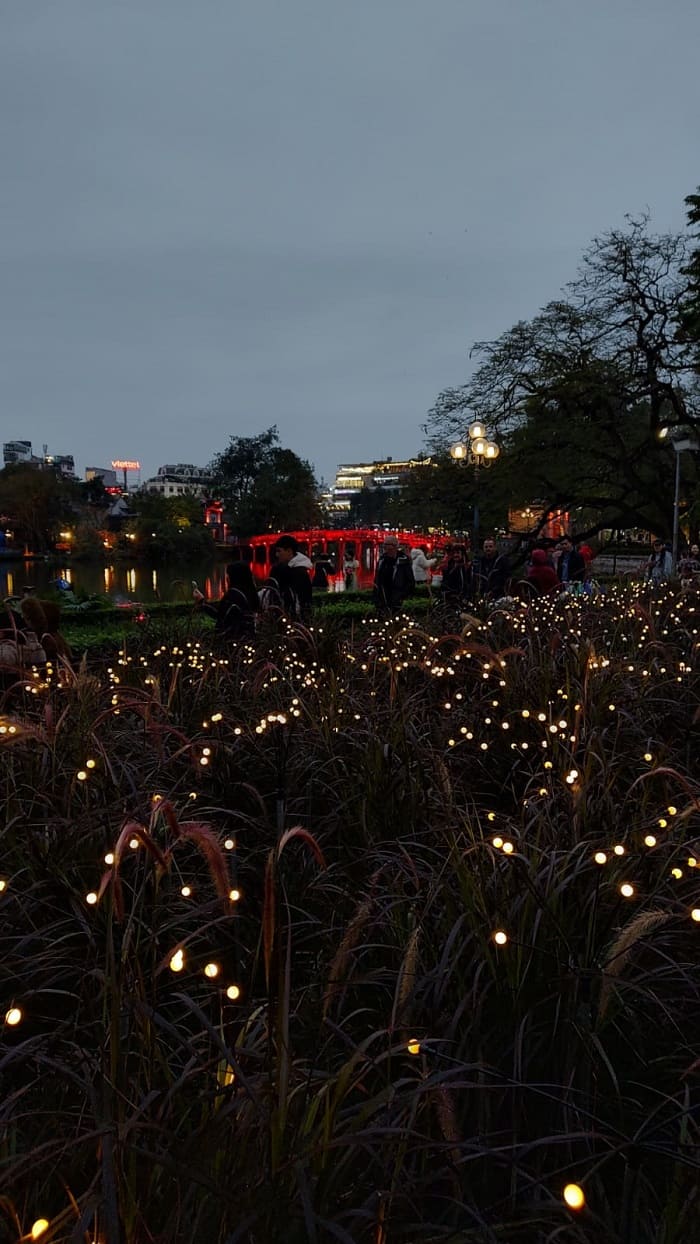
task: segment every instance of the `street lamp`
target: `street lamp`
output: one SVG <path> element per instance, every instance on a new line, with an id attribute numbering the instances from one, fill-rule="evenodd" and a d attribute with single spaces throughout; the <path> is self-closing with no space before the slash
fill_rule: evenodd
<path id="1" fill-rule="evenodd" d="M 450 454 L 454 461 L 474 466 L 475 471 L 474 476 L 475 492 L 473 512 L 473 537 L 475 551 L 478 547 L 480 517 L 478 499 L 481 467 L 490 466 L 500 455 L 500 447 L 488 438 L 488 431 L 484 424 L 475 420 L 468 429 L 468 439 L 458 441 L 450 447 Z"/>
<path id="2" fill-rule="evenodd" d="M 677 569 L 678 555 L 679 533 L 680 487 L 680 464 L 681 454 L 686 451 L 693 452 L 700 451 L 700 444 L 692 438 L 683 435 L 682 429 L 676 428 L 662 427 L 658 434 L 660 440 L 669 440 L 675 454 L 675 473 L 673 519 L 672 556 L 673 569 Z"/>

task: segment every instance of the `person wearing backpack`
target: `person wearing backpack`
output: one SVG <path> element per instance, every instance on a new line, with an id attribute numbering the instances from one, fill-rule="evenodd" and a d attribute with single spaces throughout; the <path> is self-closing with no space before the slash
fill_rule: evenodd
<path id="1" fill-rule="evenodd" d="M 310 574 L 313 569 L 313 564 L 307 556 L 300 552 L 296 541 L 291 535 L 281 535 L 273 547 L 275 562 L 270 573 L 270 578 L 276 582 L 282 597 L 284 610 L 292 620 L 306 622 L 310 619 L 312 608 L 312 584 Z"/>
<path id="2" fill-rule="evenodd" d="M 254 638 L 255 632 L 256 615 L 260 608 L 257 592 L 250 567 L 242 562 L 229 564 L 226 571 L 227 583 L 227 590 L 221 599 L 214 604 L 207 603 L 202 592 L 195 588 L 193 592 L 194 599 L 204 612 L 215 619 L 217 635 L 230 640 L 249 640 Z"/>
<path id="3" fill-rule="evenodd" d="M 407 554 L 400 549 L 397 537 L 387 536 L 384 540 L 380 557 L 376 568 L 373 593 L 374 602 L 382 611 L 391 612 L 400 608 L 404 601 L 415 589 L 415 581 L 410 559 Z"/>

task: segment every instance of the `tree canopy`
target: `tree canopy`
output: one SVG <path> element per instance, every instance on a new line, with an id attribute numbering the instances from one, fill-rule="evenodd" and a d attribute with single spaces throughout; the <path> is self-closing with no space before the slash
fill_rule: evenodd
<path id="1" fill-rule="evenodd" d="M 650 234 L 646 216 L 595 240 L 585 254 L 578 275 L 565 289 L 565 298 L 549 303 L 533 320 L 520 322 L 497 339 L 474 346 L 479 365 L 466 385 L 441 393 L 426 425 L 433 448 L 444 448 L 476 415 L 485 422 L 504 450 L 498 463 L 500 483 L 508 486 L 514 504 L 541 502 L 541 515 L 550 509 L 588 507 L 598 515 L 591 527 L 645 526 L 666 535 L 671 531 L 673 503 L 673 449 L 659 440 L 661 427 L 684 429 L 700 427 L 700 412 L 689 344 L 677 331 L 687 287 L 688 244 L 683 236 Z M 689 454 L 682 462 L 688 498 L 694 494 L 698 470 Z"/>
<path id="2" fill-rule="evenodd" d="M 129 521 L 130 530 L 138 539 L 138 553 L 153 560 L 165 560 L 175 558 L 191 559 L 210 555 L 214 549 L 214 540 L 202 521 L 202 501 L 191 495 L 185 495 L 167 498 L 156 494 L 138 493 L 129 498 L 135 514 Z"/>
<path id="3" fill-rule="evenodd" d="M 301 529 L 318 524 L 320 517 L 318 487 L 310 464 L 290 450 L 280 446 L 277 428 L 273 426 L 255 437 L 231 437 L 228 447 L 214 458 L 210 466 L 216 492 L 224 502 L 235 535 L 244 537 L 272 530 Z"/>
<path id="4" fill-rule="evenodd" d="M 680 317 L 681 337 L 691 350 L 694 368 L 700 374 L 700 186 L 696 192 L 685 199 L 688 225 L 694 243 L 683 271 L 687 282 L 687 287 L 681 304 Z"/>
<path id="5" fill-rule="evenodd" d="M 13 524 L 17 537 L 36 551 L 49 550 L 58 538 L 61 527 L 72 519 L 79 496 L 77 486 L 64 480 L 54 471 L 41 469 L 23 464 L 10 464 L 0 471 L 0 514 Z"/>

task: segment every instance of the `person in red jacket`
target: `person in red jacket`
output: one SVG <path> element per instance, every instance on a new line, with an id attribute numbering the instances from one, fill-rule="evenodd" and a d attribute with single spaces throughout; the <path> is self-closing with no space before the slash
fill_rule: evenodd
<path id="1" fill-rule="evenodd" d="M 542 549 L 536 549 L 532 552 L 530 565 L 527 572 L 527 582 L 541 594 L 547 594 L 560 585 L 556 572 L 547 562 L 547 553 Z"/>

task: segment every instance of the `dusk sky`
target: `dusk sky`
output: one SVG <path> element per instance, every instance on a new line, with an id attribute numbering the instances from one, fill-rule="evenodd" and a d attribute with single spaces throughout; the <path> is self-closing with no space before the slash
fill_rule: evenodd
<path id="1" fill-rule="evenodd" d="M 196 0 L 5 0 L 0 13 L 0 439 L 24 438 L 76 456 L 80 470 L 119 457 L 140 457 L 146 475 L 168 460 L 205 464 L 234 435 L 250 435 L 277 422 L 283 442 L 313 462 L 319 475 L 332 478 L 337 462 L 410 455 L 423 447 L 422 422 L 440 390 L 466 379 L 473 340 L 498 335 L 558 294 L 591 237 L 648 207 L 657 231 L 684 227 L 684 197 L 700 184 L 700 4 L 693 0 Z"/>

